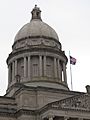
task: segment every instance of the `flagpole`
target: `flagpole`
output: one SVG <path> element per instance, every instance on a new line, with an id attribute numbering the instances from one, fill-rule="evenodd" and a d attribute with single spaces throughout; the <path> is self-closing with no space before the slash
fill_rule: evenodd
<path id="1" fill-rule="evenodd" d="M 70 65 L 70 72 L 71 84 L 71 90 L 73 90 L 73 86 L 72 79 L 72 73 L 71 62 Z M 70 50 L 69 52 L 69 63 L 70 61 Z"/>

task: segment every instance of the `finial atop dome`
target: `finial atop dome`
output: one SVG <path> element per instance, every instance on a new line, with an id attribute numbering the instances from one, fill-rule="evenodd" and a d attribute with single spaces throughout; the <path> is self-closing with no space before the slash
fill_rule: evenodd
<path id="1" fill-rule="evenodd" d="M 41 21 L 41 11 L 39 7 L 38 8 L 36 4 L 35 6 L 31 12 L 32 14 L 32 19 L 30 20 L 35 19 L 40 19 Z"/>

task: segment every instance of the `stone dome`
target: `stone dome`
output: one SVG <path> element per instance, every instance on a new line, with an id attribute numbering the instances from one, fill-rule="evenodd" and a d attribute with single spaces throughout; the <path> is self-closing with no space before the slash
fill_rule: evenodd
<path id="1" fill-rule="evenodd" d="M 32 11 L 31 14 L 32 12 L 32 18 L 30 22 L 26 24 L 20 29 L 15 38 L 14 42 L 15 42 L 21 39 L 29 37 L 45 37 L 54 39 L 58 41 L 59 41 L 58 35 L 57 34 L 54 29 L 47 24 L 42 21 L 41 18 L 40 13 L 41 13 L 40 9 L 36 6 L 35 7 Z"/>
<path id="2" fill-rule="evenodd" d="M 16 35 L 14 43 L 12 47 L 12 51 L 9 55 L 7 59 L 8 71 L 8 93 L 12 86 L 12 85 L 20 83 L 23 85 L 31 87 L 36 87 L 40 86 L 41 87 L 54 88 L 58 88 L 66 90 L 68 90 L 67 80 L 66 71 L 66 67 L 68 59 L 67 58 L 64 52 L 63 50 L 62 52 L 61 42 L 60 44 L 58 36 L 54 29 L 42 21 L 40 12 L 41 13 L 40 9 L 36 6 L 35 6 L 31 13 L 32 13 L 32 17 L 30 23 L 28 23 L 22 27 Z"/>

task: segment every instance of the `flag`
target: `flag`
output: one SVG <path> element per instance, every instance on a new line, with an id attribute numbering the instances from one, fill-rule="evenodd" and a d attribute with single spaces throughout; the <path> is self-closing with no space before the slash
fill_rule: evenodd
<path id="1" fill-rule="evenodd" d="M 76 59 L 74 57 L 70 56 L 70 64 L 75 65 L 76 63 Z"/>

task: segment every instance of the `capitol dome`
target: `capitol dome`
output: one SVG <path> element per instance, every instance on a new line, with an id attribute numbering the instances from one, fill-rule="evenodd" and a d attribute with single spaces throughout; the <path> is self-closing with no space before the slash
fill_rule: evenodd
<path id="1" fill-rule="evenodd" d="M 24 25 L 19 31 L 16 36 L 14 40 L 14 44 L 12 46 L 12 51 L 9 55 L 7 59 L 8 68 L 9 72 L 8 79 L 9 83 L 8 88 L 17 83 L 20 83 L 25 85 L 28 86 L 37 87 L 35 86 L 50 87 L 52 88 L 53 87 L 68 90 L 67 80 L 66 73 L 66 67 L 68 59 L 67 58 L 64 52 L 63 50 L 62 52 L 62 46 L 60 42 L 57 34 L 54 29 L 47 24 L 42 21 L 41 16 L 41 12 L 39 8 L 35 5 L 35 6 L 31 13 L 32 13 L 32 17 L 30 22 Z"/>
<path id="2" fill-rule="evenodd" d="M 42 12 L 40 10 L 36 5 L 34 9 L 33 9 L 31 13 L 32 13 L 32 17 L 31 21 L 23 26 L 19 31 L 16 36 L 14 41 L 16 42 L 16 41 L 29 37 L 44 37 L 54 39 L 58 41 L 59 41 L 59 40 L 58 36 L 54 29 L 47 24 L 42 21 L 41 18 L 40 13 Z"/>

